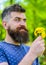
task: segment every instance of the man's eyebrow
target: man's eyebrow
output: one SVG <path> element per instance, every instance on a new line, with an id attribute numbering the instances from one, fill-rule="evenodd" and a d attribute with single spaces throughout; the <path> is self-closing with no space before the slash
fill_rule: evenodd
<path id="1" fill-rule="evenodd" d="M 20 19 L 22 19 L 19 17 L 14 17 Z M 26 18 L 22 18 L 24 19 L 26 20 Z"/>
<path id="2" fill-rule="evenodd" d="M 19 17 L 14 17 L 20 19 L 22 18 Z"/>
<path id="3" fill-rule="evenodd" d="M 24 20 L 27 20 L 25 17 Z"/>

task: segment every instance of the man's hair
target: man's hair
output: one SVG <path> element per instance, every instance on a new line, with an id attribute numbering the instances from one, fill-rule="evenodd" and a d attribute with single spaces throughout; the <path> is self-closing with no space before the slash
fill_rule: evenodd
<path id="1" fill-rule="evenodd" d="M 4 9 L 2 15 L 2 19 L 6 18 L 4 17 L 6 16 L 12 12 L 12 11 L 17 12 L 25 12 L 25 9 L 18 4 L 13 4 L 15 5 L 12 5 Z"/>

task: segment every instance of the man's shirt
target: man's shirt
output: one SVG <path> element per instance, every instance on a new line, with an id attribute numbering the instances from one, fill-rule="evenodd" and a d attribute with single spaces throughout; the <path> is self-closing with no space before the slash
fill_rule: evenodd
<path id="1" fill-rule="evenodd" d="M 22 62 L 21 61 L 28 52 L 30 48 L 30 47 L 23 44 L 19 45 L 15 45 L 10 43 L 8 43 L 4 41 L 3 41 L 1 42 L 0 43 L 0 63 L 5 62 L 9 63 L 7 64 L 10 65 L 18 65 L 20 63 L 18 62 Z M 38 58 L 36 58 L 32 65 L 39 65 Z"/>

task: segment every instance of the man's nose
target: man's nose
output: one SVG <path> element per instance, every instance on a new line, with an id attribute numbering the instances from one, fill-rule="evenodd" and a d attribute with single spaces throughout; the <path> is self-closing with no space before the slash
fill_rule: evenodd
<path id="1" fill-rule="evenodd" d="M 20 25 L 25 25 L 25 23 L 26 22 L 22 21 L 21 20 Z"/>

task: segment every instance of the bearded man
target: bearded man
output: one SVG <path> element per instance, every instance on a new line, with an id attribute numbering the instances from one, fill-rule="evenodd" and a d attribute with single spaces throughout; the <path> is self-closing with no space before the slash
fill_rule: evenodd
<path id="1" fill-rule="evenodd" d="M 6 35 L 5 40 L 1 41 L 0 44 L 0 65 L 39 65 L 38 57 L 42 55 L 45 49 L 44 45 L 44 41 L 40 35 L 37 39 L 36 37 L 36 41 L 35 39 L 34 41 L 31 46 L 31 47 L 25 45 L 29 40 L 29 35 L 26 25 L 26 20 L 25 11 L 26 13 L 25 9 L 18 4 L 15 4 L 10 6 L 6 8 L 5 8 L 2 14 L 2 21 L 3 27 L 4 27 L 6 31 Z"/>

